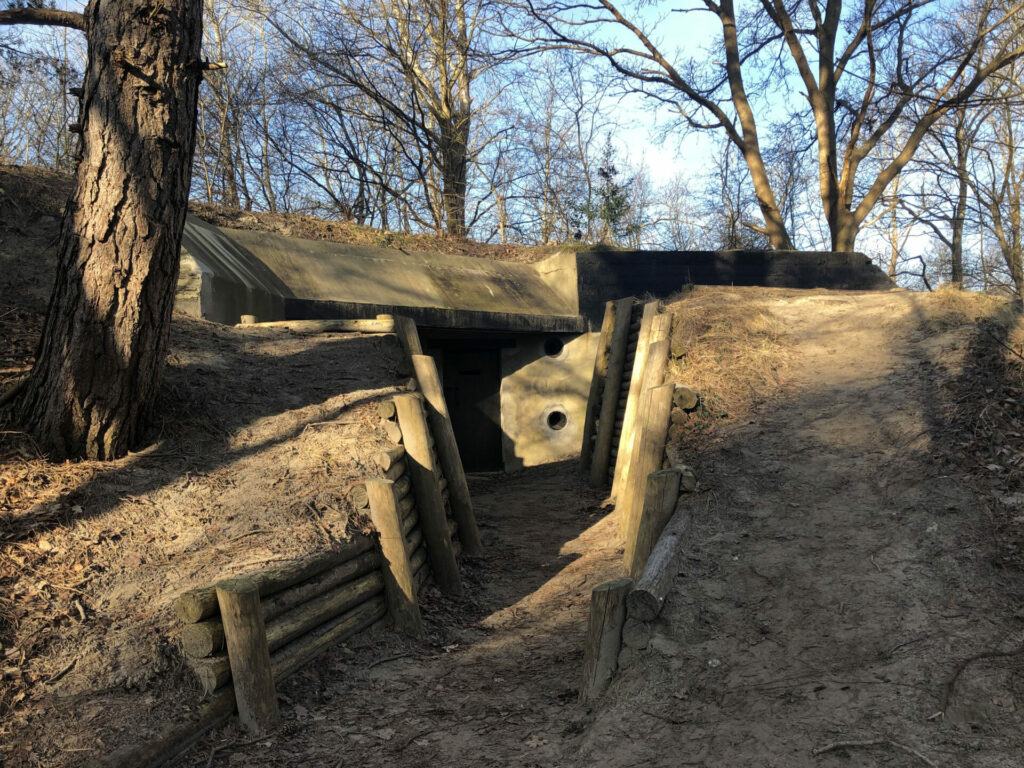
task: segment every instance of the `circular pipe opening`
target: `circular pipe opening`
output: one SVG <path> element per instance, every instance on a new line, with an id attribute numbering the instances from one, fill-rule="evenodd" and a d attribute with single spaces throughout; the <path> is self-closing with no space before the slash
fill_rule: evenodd
<path id="1" fill-rule="evenodd" d="M 553 410 L 548 415 L 546 421 L 549 428 L 556 431 L 564 428 L 567 424 L 567 416 L 563 411 L 557 410 Z"/>
<path id="2" fill-rule="evenodd" d="M 558 356 L 564 350 L 564 342 L 560 337 L 552 336 L 545 339 L 543 343 L 543 348 L 544 352 L 547 356 L 554 357 Z"/>

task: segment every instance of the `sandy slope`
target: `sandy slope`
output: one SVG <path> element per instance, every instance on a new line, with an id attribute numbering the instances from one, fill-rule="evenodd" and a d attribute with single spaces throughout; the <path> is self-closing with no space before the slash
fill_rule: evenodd
<path id="1" fill-rule="evenodd" d="M 703 462 L 710 470 L 690 505 L 695 521 L 693 543 L 648 650 L 632 658 L 582 742 L 579 765 L 822 766 L 1020 766 L 1024 760 L 1024 655 L 988 657 L 973 661 L 948 685 L 962 663 L 976 654 L 1018 650 L 1024 642 L 1020 582 L 992 567 L 982 529 L 992 498 L 971 489 L 975 484 L 952 460 L 951 432 L 946 427 L 948 383 L 958 376 L 974 325 L 936 322 L 933 298 L 899 292 L 886 294 L 788 294 L 773 303 L 772 310 L 785 329 L 793 361 L 785 392 L 748 422 L 730 425 L 719 450 Z M 845 741 L 883 741 L 815 754 L 814 750 Z"/>

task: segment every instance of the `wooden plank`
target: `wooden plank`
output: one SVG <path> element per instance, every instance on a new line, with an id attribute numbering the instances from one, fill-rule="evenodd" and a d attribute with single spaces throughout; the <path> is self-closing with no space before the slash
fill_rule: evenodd
<path id="1" fill-rule="evenodd" d="M 598 487 L 606 485 L 613 436 L 617 399 L 625 374 L 625 350 L 628 339 L 628 328 L 633 299 L 627 298 L 615 302 L 615 321 L 610 342 L 609 356 L 604 385 L 604 392 L 599 413 L 589 479 L 591 486 Z"/>
<path id="2" fill-rule="evenodd" d="M 670 521 L 665 527 L 652 550 L 641 575 L 627 599 L 627 613 L 629 617 L 645 622 L 653 621 L 659 614 L 670 591 L 676 575 L 678 558 L 688 542 L 691 522 L 691 514 L 689 509 L 683 506 L 678 506 Z"/>
<path id="3" fill-rule="evenodd" d="M 621 578 L 597 586 L 592 593 L 588 628 L 584 650 L 583 678 L 579 697 L 584 701 L 591 701 L 601 694 L 608 686 L 617 668 L 617 662 L 622 640 L 622 632 L 626 614 L 626 598 L 633 584 L 630 578 Z"/>
<path id="4" fill-rule="evenodd" d="M 679 469 L 657 470 L 648 474 L 642 505 L 638 514 L 634 516 L 634 524 L 626 536 L 624 559 L 626 572 L 634 579 L 639 578 L 653 547 L 665 526 L 672 517 L 679 495 L 682 473 Z"/>
<path id="5" fill-rule="evenodd" d="M 378 533 L 382 558 L 382 568 L 391 621 L 397 631 L 412 637 L 421 637 L 423 631 L 413 574 L 408 557 L 406 539 L 399 513 L 395 482 L 388 480 L 369 480 L 366 485 L 369 494 L 371 519 Z"/>
<path id="6" fill-rule="evenodd" d="M 414 369 L 426 402 L 426 409 L 431 431 L 435 439 L 435 447 L 444 478 L 447 482 L 449 498 L 452 514 L 458 524 L 458 533 L 465 554 L 476 557 L 481 556 L 483 551 L 467 481 L 443 392 L 440 379 L 434 359 L 427 355 L 412 355 Z"/>
<path id="7" fill-rule="evenodd" d="M 453 547 L 447 528 L 446 516 L 429 439 L 429 432 L 422 402 L 419 396 L 412 394 L 394 396 L 399 422 L 404 438 L 406 458 L 426 543 L 430 564 L 436 583 L 443 593 L 454 595 L 462 595 L 461 580 Z"/>
<path id="8" fill-rule="evenodd" d="M 637 432 L 630 472 L 624 482 L 621 498 L 616 507 L 623 525 L 623 535 L 627 540 L 636 533 L 638 523 L 636 519 L 639 515 L 643 504 L 647 475 L 661 469 L 668 432 L 673 384 L 667 384 L 647 391 L 642 399 L 640 416 L 643 420 Z"/>
<path id="9" fill-rule="evenodd" d="M 605 310 L 599 335 L 585 413 L 580 454 L 580 468 L 582 473 L 589 473 L 594 451 L 594 443 L 596 435 L 596 426 L 601 407 L 602 394 L 605 390 L 605 383 L 615 322 L 615 302 L 609 300 L 605 305 Z"/>
<path id="10" fill-rule="evenodd" d="M 628 398 L 623 418 L 624 423 L 619 443 L 618 460 L 614 468 L 611 496 L 613 500 L 618 500 L 626 469 L 624 459 L 628 456 L 636 417 L 636 410 L 641 392 L 646 357 L 651 338 L 654 320 L 657 315 L 657 302 L 649 302 L 643 306 L 641 326 L 639 331 L 637 353 L 629 376 Z"/>
<path id="11" fill-rule="evenodd" d="M 265 733 L 278 722 L 279 714 L 267 640 L 260 604 L 259 588 L 252 579 L 237 578 L 218 582 L 216 589 L 231 670 L 236 705 L 241 723 L 251 732 L 258 735 Z"/>

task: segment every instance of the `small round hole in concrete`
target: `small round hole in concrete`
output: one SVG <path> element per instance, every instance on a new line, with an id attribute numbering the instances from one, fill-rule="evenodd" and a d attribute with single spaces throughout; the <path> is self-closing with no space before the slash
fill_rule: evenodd
<path id="1" fill-rule="evenodd" d="M 552 336 L 545 339 L 543 345 L 543 349 L 545 354 L 551 357 L 556 357 L 561 353 L 564 347 L 564 343 L 562 339 L 556 336 Z"/>
<path id="2" fill-rule="evenodd" d="M 565 413 L 559 410 L 554 410 L 547 415 L 547 424 L 549 428 L 556 431 L 564 428 L 567 424 L 567 417 Z"/>

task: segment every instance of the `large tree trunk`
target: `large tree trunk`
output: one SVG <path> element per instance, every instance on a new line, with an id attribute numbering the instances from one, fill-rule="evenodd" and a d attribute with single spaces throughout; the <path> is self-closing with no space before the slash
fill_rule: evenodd
<path id="1" fill-rule="evenodd" d="M 25 427 L 56 457 L 77 456 L 108 460 L 122 455 L 135 443 L 154 400 L 164 360 L 175 291 L 194 145 L 197 97 L 202 67 L 199 59 L 202 17 L 200 0 L 90 0 L 84 15 L 88 52 L 82 111 L 82 156 L 77 170 L 75 194 L 65 210 L 57 276 L 35 364 L 17 400 Z"/>

